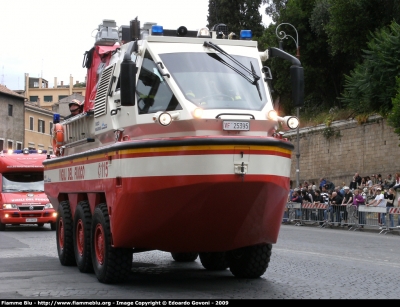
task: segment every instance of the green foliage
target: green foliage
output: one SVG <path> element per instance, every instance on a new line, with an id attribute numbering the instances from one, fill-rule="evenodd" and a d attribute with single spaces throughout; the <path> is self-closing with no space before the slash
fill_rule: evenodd
<path id="1" fill-rule="evenodd" d="M 322 135 L 327 139 L 329 139 L 335 135 L 334 129 L 331 127 L 329 126 L 325 128 L 322 131 Z"/>
<path id="2" fill-rule="evenodd" d="M 263 0 L 261 4 L 266 5 L 265 10 L 265 14 L 271 17 L 274 22 L 277 22 L 279 18 L 280 14 L 281 11 L 284 10 L 288 1 L 289 0 Z"/>
<path id="3" fill-rule="evenodd" d="M 82 88 L 86 87 L 86 82 L 80 82 L 75 84 L 72 86 L 75 88 Z"/>
<path id="4" fill-rule="evenodd" d="M 362 57 L 362 50 L 366 47 L 369 33 L 375 31 L 375 29 L 388 25 L 393 19 L 399 21 L 399 12 L 400 4 L 398 0 L 329 0 L 330 6 L 329 11 L 330 15 L 330 19 L 325 28 L 333 54 L 338 53 L 345 53 L 349 56 L 354 57 L 354 62 L 359 62 Z"/>
<path id="5" fill-rule="evenodd" d="M 310 26 L 314 33 L 318 36 L 325 35 L 325 27 L 328 22 L 330 17 L 329 16 L 330 0 L 317 0 L 311 14 L 310 21 Z"/>
<path id="6" fill-rule="evenodd" d="M 393 107 L 391 111 L 388 115 L 387 120 L 389 125 L 394 128 L 394 132 L 398 135 L 400 136 L 400 77 L 396 77 L 396 89 L 397 93 L 393 99 L 392 100 Z"/>
<path id="7" fill-rule="evenodd" d="M 239 35 L 241 29 L 251 29 L 253 33 L 253 38 L 261 37 L 264 30 L 262 23 L 262 17 L 259 11 L 262 0 L 209 0 L 209 13 L 207 17 L 208 25 L 209 30 L 215 25 L 221 23 L 225 24 L 228 28 L 228 32 L 233 32 Z"/>
<path id="8" fill-rule="evenodd" d="M 388 27 L 385 27 L 375 32 L 367 45 L 368 49 L 364 51 L 364 61 L 360 64 L 347 76 L 342 97 L 343 102 L 357 113 L 367 113 L 375 111 L 384 116 L 392 110 L 392 99 L 395 95 L 397 89 L 395 80 L 396 76 L 400 75 L 400 25 L 394 22 Z"/>

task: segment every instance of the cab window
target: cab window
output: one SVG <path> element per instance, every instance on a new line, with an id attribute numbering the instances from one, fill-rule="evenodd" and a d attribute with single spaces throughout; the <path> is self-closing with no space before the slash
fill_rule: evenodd
<path id="1" fill-rule="evenodd" d="M 146 51 L 143 60 L 142 67 L 141 67 L 136 89 L 138 113 L 143 114 L 155 113 L 161 111 L 166 111 L 183 110 L 178 101 L 166 82 L 163 76 L 161 76 L 156 64 L 152 58 L 148 51 Z"/>

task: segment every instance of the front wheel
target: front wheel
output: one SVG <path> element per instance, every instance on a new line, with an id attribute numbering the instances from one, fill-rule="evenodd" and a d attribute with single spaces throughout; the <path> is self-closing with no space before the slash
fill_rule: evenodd
<path id="1" fill-rule="evenodd" d="M 214 271 L 227 269 L 229 266 L 225 252 L 204 252 L 206 253 L 201 253 L 199 254 L 200 260 L 204 268 L 208 270 L 214 270 Z"/>
<path id="2" fill-rule="evenodd" d="M 91 235 L 91 225 L 92 219 L 90 211 L 89 203 L 87 201 L 83 201 L 78 204 L 75 212 L 74 221 L 74 232 L 73 236 L 74 242 L 74 250 L 76 262 L 78 267 L 81 272 L 85 273 L 89 272 L 93 272 L 93 268 L 92 264 L 91 255 L 90 239 Z"/>
<path id="3" fill-rule="evenodd" d="M 236 277 L 243 278 L 257 278 L 264 274 L 268 266 L 270 259 L 271 254 L 272 246 L 271 244 L 262 244 L 258 245 L 250 246 L 241 248 L 228 252 L 228 261 L 231 273 Z"/>
<path id="4" fill-rule="evenodd" d="M 171 253 L 171 255 L 175 261 L 180 262 L 192 262 L 196 260 L 199 254 L 194 252 L 193 253 L 187 252 L 189 253 Z"/>
<path id="5" fill-rule="evenodd" d="M 0 222 L 0 231 L 5 231 L 6 226 L 7 225 Z"/>
<path id="6" fill-rule="evenodd" d="M 76 263 L 74 254 L 73 237 L 73 233 L 72 218 L 70 206 L 68 201 L 62 201 L 59 205 L 58 210 L 57 223 L 56 238 L 57 244 L 57 248 L 59 259 L 62 265 L 67 266 L 75 265 Z"/>
<path id="7" fill-rule="evenodd" d="M 111 237 L 110 222 L 107 207 L 104 203 L 97 206 L 92 217 L 91 235 L 91 254 L 94 271 L 98 280 L 103 283 L 113 283 L 122 282 L 128 280 L 132 265 L 132 249 L 128 248 L 115 248 L 111 246 Z"/>

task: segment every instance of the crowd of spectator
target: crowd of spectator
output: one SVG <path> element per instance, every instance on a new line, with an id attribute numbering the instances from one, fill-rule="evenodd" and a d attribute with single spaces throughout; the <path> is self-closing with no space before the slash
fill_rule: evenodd
<path id="1" fill-rule="evenodd" d="M 388 212 L 390 207 L 399 207 L 400 201 L 400 172 L 394 175 L 388 174 L 384 180 L 381 174 L 362 177 L 356 172 L 348 186 L 343 181 L 342 185 L 336 185 L 325 178 L 320 178 L 319 183 L 305 181 L 296 188 L 291 187 L 288 197 L 288 202 L 322 204 L 328 205 L 327 209 L 323 211 L 323 217 L 322 215 L 317 218 L 322 227 L 328 220 L 328 214 L 333 217 L 334 224 L 344 227 L 348 226 L 348 218 L 357 218 L 360 225 L 365 225 L 365 212 L 358 212 L 359 206 L 363 205 L 367 206 L 386 207 Z M 387 227 L 386 212 L 379 215 L 379 221 L 380 229 Z M 394 227 L 393 214 L 389 214 L 390 223 L 390 227 Z M 296 216 L 300 215 L 302 210 L 296 210 Z M 400 229 L 400 215 L 398 215 L 398 226 Z"/>

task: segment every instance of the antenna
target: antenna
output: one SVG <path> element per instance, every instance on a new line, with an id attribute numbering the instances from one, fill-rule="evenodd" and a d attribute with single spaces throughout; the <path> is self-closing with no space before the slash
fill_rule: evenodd
<path id="1" fill-rule="evenodd" d="M 41 74 L 41 78 L 43 78 L 43 58 L 42 60 L 42 65 Z"/>

